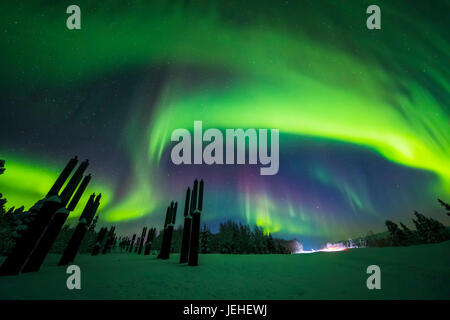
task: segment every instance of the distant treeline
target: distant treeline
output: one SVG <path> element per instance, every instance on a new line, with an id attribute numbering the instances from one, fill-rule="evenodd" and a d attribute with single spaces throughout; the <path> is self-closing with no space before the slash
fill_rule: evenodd
<path id="1" fill-rule="evenodd" d="M 203 226 L 200 235 L 200 253 L 250 254 L 288 254 L 294 251 L 291 241 L 275 238 L 270 234 L 264 234 L 263 230 L 256 226 L 252 228 L 248 225 L 240 224 L 232 221 L 228 221 L 219 225 L 219 233 L 212 233 L 205 224 Z M 172 252 L 181 252 L 181 243 L 183 231 L 182 227 L 174 230 L 172 242 Z M 154 241 L 155 248 L 160 248 L 162 235 L 161 233 Z"/>

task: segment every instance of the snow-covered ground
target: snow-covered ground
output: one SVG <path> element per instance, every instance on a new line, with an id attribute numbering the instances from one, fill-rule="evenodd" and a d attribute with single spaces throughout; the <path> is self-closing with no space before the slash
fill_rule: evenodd
<path id="1" fill-rule="evenodd" d="M 352 249 L 340 252 L 322 252 L 305 255 L 225 255 L 213 254 L 200 256 L 200 266 L 196 267 L 178 264 L 178 255 L 172 255 L 169 261 L 156 260 L 156 256 L 139 256 L 135 254 L 118 253 L 101 256 L 79 255 L 77 262 L 81 269 L 82 290 L 67 290 L 66 285 L 67 274 L 64 267 L 56 267 L 59 255 L 50 255 L 40 272 L 0 278 L 0 299 L 419 299 L 450 299 L 450 241 L 439 244 L 414 246 L 410 247 Z M 368 290 L 366 286 L 366 268 L 373 264 L 381 266 L 381 290 Z"/>

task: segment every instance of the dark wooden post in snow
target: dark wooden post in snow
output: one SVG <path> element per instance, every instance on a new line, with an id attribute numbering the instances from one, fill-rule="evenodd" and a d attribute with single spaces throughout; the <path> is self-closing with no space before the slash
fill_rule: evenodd
<path id="1" fill-rule="evenodd" d="M 87 175 L 83 180 L 67 208 L 62 207 L 58 209 L 29 257 L 22 270 L 23 273 L 30 272 L 34 272 L 39 270 L 61 230 L 69 215 L 69 212 L 75 209 L 91 178 L 91 175 Z"/>
<path id="2" fill-rule="evenodd" d="M 155 233 L 156 233 L 156 228 L 153 228 L 149 230 L 146 241 L 145 246 L 144 255 L 149 255 L 151 250 L 151 248 Z"/>
<path id="3" fill-rule="evenodd" d="M 78 161 L 77 157 L 75 156 L 74 158 L 70 159 L 66 166 L 60 174 L 54 184 L 51 188 L 46 196 L 46 198 L 48 198 L 54 195 L 58 195 L 60 191 L 60 190 L 75 167 Z"/>
<path id="4" fill-rule="evenodd" d="M 83 239 L 93 219 L 100 204 L 101 194 L 99 194 L 96 198 L 94 193 L 92 194 L 89 199 L 79 219 L 79 223 L 77 225 L 71 238 L 68 243 L 58 264 L 59 266 L 67 265 L 75 260 L 76 255 L 81 245 Z"/>
<path id="5" fill-rule="evenodd" d="M 99 232 L 97 236 L 96 242 L 92 253 L 92 256 L 97 256 L 101 248 L 105 237 L 107 232 L 107 228 L 106 227 L 102 227 Z"/>
<path id="6" fill-rule="evenodd" d="M 166 246 L 167 238 L 167 228 L 169 220 L 170 210 L 171 206 L 170 206 L 168 207 L 167 207 L 165 220 L 164 227 L 163 231 L 162 236 L 161 246 L 159 255 L 157 257 L 158 259 L 162 259 L 164 255 L 164 251 Z"/>
<path id="7" fill-rule="evenodd" d="M 132 252 L 133 245 L 136 237 L 136 234 L 133 234 L 133 236 L 131 240 L 130 244 L 127 251 L 130 252 Z"/>
<path id="8" fill-rule="evenodd" d="M 76 156 L 69 160 L 69 161 L 61 172 L 53 185 L 50 189 L 45 197 L 48 198 L 52 196 L 57 196 L 62 187 L 68 178 L 69 178 L 70 174 L 78 163 L 78 156 L 77 158 Z"/>
<path id="9" fill-rule="evenodd" d="M 133 250 L 134 253 L 137 253 L 140 241 L 140 237 L 138 236 L 134 245 Z"/>
<path id="10" fill-rule="evenodd" d="M 62 207 L 66 207 L 66 206 L 74 193 L 77 187 L 81 181 L 83 177 L 84 172 L 88 166 L 89 164 L 88 160 L 84 160 L 80 165 L 75 172 L 60 195 L 61 203 Z M 78 202 L 77 200 L 76 203 Z"/>
<path id="11" fill-rule="evenodd" d="M 103 248 L 102 253 L 103 255 L 110 251 L 115 237 L 115 227 L 113 226 L 108 233 L 106 238 L 104 242 L 105 242 Z"/>
<path id="12" fill-rule="evenodd" d="M 204 184 L 202 179 L 200 182 L 198 201 L 196 208 L 193 212 L 192 217 L 192 224 L 191 237 L 189 255 L 189 266 L 197 266 L 198 264 L 199 241 L 200 227 L 200 222 L 201 214 L 203 203 L 203 194 Z M 195 205 L 195 197 L 194 199 L 194 207 Z"/>
<path id="13" fill-rule="evenodd" d="M 184 263 L 188 262 L 189 250 L 189 245 L 191 233 L 191 228 L 192 220 L 190 204 L 190 188 L 188 188 L 186 192 L 185 206 L 184 211 L 184 223 L 182 239 L 180 258 L 180 263 Z"/>
<path id="14" fill-rule="evenodd" d="M 165 225 L 162 242 L 160 254 L 159 254 L 158 258 L 163 259 L 169 259 L 171 246 L 171 243 L 176 216 L 177 207 L 177 203 L 172 201 L 170 205 L 167 210 L 166 217 Z"/>
<path id="15" fill-rule="evenodd" d="M 165 252 L 165 255 L 163 259 L 169 259 L 170 254 L 171 250 L 171 246 L 173 234 L 174 227 L 176 219 L 177 206 L 177 202 L 173 203 L 172 201 L 172 206 L 170 211 L 171 213 L 169 219 L 169 223 L 167 229 L 168 234 L 167 237 Z"/>
<path id="16" fill-rule="evenodd" d="M 142 252 L 144 241 L 147 231 L 147 227 L 144 227 L 142 232 L 140 241 L 139 245 L 138 254 L 140 255 Z"/>

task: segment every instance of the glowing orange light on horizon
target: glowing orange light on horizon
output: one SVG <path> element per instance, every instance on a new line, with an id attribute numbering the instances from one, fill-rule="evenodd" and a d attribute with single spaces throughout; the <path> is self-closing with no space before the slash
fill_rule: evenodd
<path id="1" fill-rule="evenodd" d="M 329 247 L 318 250 L 320 252 L 335 252 L 347 250 L 347 247 L 341 246 L 331 246 L 333 247 Z"/>
<path id="2" fill-rule="evenodd" d="M 339 244 L 335 245 L 328 245 L 325 247 L 321 249 L 317 250 L 311 249 L 313 250 L 306 251 L 301 248 L 295 253 L 302 254 L 308 253 L 323 252 L 337 252 L 344 251 L 348 249 L 346 246 Z"/>

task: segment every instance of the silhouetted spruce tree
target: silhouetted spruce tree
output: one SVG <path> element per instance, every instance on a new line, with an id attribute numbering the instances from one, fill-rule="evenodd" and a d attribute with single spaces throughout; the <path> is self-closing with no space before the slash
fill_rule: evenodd
<path id="1" fill-rule="evenodd" d="M 383 235 L 384 234 L 379 234 L 375 235 L 372 231 L 369 231 L 367 235 L 363 238 L 366 242 L 366 246 L 371 247 L 383 247 L 390 246 L 391 244 L 389 238 Z M 417 238 L 417 233 L 416 236 Z"/>
<path id="2" fill-rule="evenodd" d="M 257 252 L 257 247 L 256 238 L 254 232 L 252 232 L 249 228 L 249 253 L 255 254 L 259 252 Z"/>
<path id="3" fill-rule="evenodd" d="M 260 230 L 256 225 L 253 229 L 251 236 L 252 236 L 252 241 L 254 244 L 255 251 L 254 252 L 255 254 L 259 254 L 262 253 L 261 250 L 262 246 L 261 243 L 261 239 Z"/>
<path id="4" fill-rule="evenodd" d="M 231 229 L 232 221 L 228 221 L 220 224 L 219 228 L 219 232 L 218 236 L 219 242 L 220 253 L 232 253 L 233 247 L 232 240 L 233 242 L 233 238 L 232 227 Z"/>
<path id="5" fill-rule="evenodd" d="M 3 196 L 0 192 L 0 217 L 4 214 L 5 210 L 5 205 L 7 202 L 7 200 L 1 197 L 3 197 Z M 0 160 L 0 175 L 2 175 L 3 174 L 5 170 L 4 165 L 5 161 L 4 160 Z"/>
<path id="6" fill-rule="evenodd" d="M 290 253 L 288 249 L 287 242 L 286 240 L 280 239 L 276 239 L 276 238 L 274 239 L 275 243 L 276 253 L 281 254 L 288 254 Z"/>
<path id="7" fill-rule="evenodd" d="M 259 230 L 255 225 L 254 228 L 250 230 L 250 249 L 251 253 L 257 254 L 261 253 L 259 251 L 260 247 L 259 242 L 259 236 L 258 234 Z"/>
<path id="8" fill-rule="evenodd" d="M 200 252 L 203 254 L 210 253 L 210 249 L 209 245 L 210 241 L 210 233 L 206 225 L 205 224 L 202 228 L 200 235 Z"/>
<path id="9" fill-rule="evenodd" d="M 250 247 L 251 243 L 250 238 L 251 232 L 248 226 L 246 225 L 239 224 L 239 231 L 241 242 L 241 253 L 247 254 L 251 252 L 251 248 Z"/>
<path id="10" fill-rule="evenodd" d="M 267 249 L 269 253 L 276 253 L 274 240 L 270 232 L 269 235 L 267 237 Z"/>
<path id="11" fill-rule="evenodd" d="M 392 245 L 397 246 L 404 245 L 407 239 L 405 233 L 399 228 L 397 224 L 387 219 L 385 223 L 387 227 L 391 237 Z"/>
<path id="12" fill-rule="evenodd" d="M 27 225 L 34 216 L 28 212 L 25 212 L 23 206 L 17 209 L 14 207 L 12 207 L 7 210 L 6 207 L 7 199 L 3 198 L 3 196 L 0 192 L 0 255 L 8 255 L 11 251 L 16 243 L 16 239 L 20 237 L 23 231 L 27 229 Z M 4 160 L 0 160 L 0 175 L 5 173 Z"/>
<path id="13" fill-rule="evenodd" d="M 418 238 L 417 232 L 413 231 L 407 227 L 407 226 L 400 222 L 400 225 L 404 233 L 406 238 L 405 240 L 405 244 L 410 245 L 416 244 L 420 243 L 419 236 Z"/>
<path id="14" fill-rule="evenodd" d="M 8 255 L 11 251 L 15 245 L 16 241 L 27 227 L 27 223 L 29 222 L 29 218 L 24 210 L 23 206 L 17 209 L 14 207 L 12 207 L 6 211 L 5 207 L 4 207 L 7 202 L 6 199 L 3 199 L 0 193 L 0 255 Z"/>
<path id="15" fill-rule="evenodd" d="M 4 214 L 5 212 L 5 206 L 7 202 L 8 201 L 4 198 L 3 197 L 3 196 L 0 192 L 0 214 Z"/>
<path id="16" fill-rule="evenodd" d="M 431 218 L 426 217 L 414 210 L 414 214 L 417 219 L 412 219 L 415 225 L 421 242 L 426 243 L 436 243 L 444 241 L 450 239 L 450 236 L 447 228 L 443 224 L 436 220 Z"/>
<path id="17" fill-rule="evenodd" d="M 220 252 L 218 236 L 217 234 L 210 233 L 209 245 L 210 249 L 210 253 L 218 253 Z"/>
<path id="18" fill-rule="evenodd" d="M 447 212 L 447 215 L 450 216 L 450 205 L 440 199 L 438 199 L 438 201 L 444 208 Z"/>
<path id="19" fill-rule="evenodd" d="M 236 223 L 233 222 L 231 225 L 232 239 L 232 253 L 236 254 L 240 254 L 242 249 L 242 239 L 240 234 L 239 227 Z"/>

